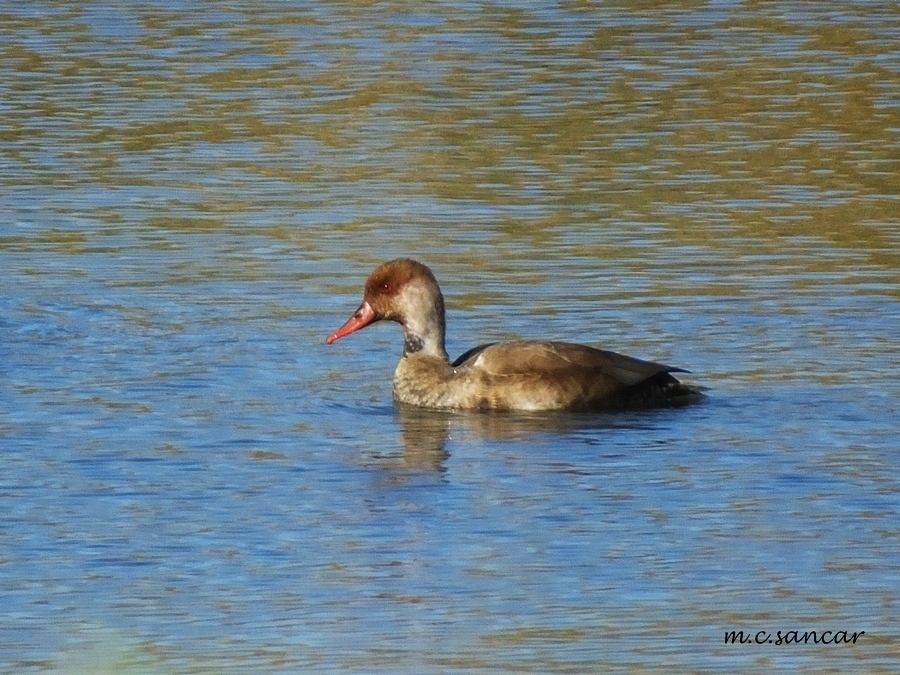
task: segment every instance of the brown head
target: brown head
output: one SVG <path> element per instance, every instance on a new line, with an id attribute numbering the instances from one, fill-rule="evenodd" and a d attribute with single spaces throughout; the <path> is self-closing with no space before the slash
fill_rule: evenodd
<path id="1" fill-rule="evenodd" d="M 328 344 L 380 320 L 389 320 L 402 324 L 405 335 L 405 354 L 423 351 L 446 357 L 444 346 L 444 301 L 438 284 L 431 270 L 422 263 L 406 258 L 400 258 L 382 264 L 373 271 L 366 281 L 363 300 L 358 309 L 345 324 L 326 339 Z"/>

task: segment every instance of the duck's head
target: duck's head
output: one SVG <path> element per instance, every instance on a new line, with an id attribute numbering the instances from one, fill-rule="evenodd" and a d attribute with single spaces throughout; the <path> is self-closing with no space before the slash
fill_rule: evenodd
<path id="1" fill-rule="evenodd" d="M 357 310 L 345 324 L 326 339 L 328 344 L 380 320 L 387 320 L 399 323 L 404 328 L 405 340 L 404 354 L 423 352 L 446 357 L 444 346 L 444 303 L 442 294 L 433 273 L 426 265 L 408 258 L 400 258 L 382 264 L 373 271 L 366 281 L 363 300 Z"/>

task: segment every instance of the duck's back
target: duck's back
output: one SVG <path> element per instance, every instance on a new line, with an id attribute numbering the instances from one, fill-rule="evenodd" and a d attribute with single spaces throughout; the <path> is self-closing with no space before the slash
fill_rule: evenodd
<path id="1" fill-rule="evenodd" d="M 663 405 L 678 405 L 696 400 L 700 395 L 698 390 L 682 383 L 669 373 L 685 370 L 579 344 L 551 341 L 512 341 L 482 345 L 464 353 L 452 364 L 459 372 L 470 371 L 485 383 L 485 390 L 504 390 L 507 397 L 530 402 L 529 409 L 605 409 L 636 408 Z"/>

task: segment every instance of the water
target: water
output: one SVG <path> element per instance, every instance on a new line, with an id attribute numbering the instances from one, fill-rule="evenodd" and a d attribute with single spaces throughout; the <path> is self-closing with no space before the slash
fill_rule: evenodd
<path id="1" fill-rule="evenodd" d="M 4 269 L 0 309 L 0 505 L 0 671 L 5 673 L 588 672 L 897 672 L 900 598 L 897 337 L 900 332 L 900 202 L 897 190 L 900 13 L 894 3 L 866 2 L 552 5 L 303 3 L 71 5 L 37 2 L 5 8 L 0 66 L 0 269 Z M 691 369 L 690 381 L 708 388 L 708 402 L 688 409 L 624 415 L 463 415 L 394 409 L 389 382 L 401 345 L 396 326 L 376 326 L 329 347 L 323 341 L 358 305 L 363 279 L 376 264 L 399 254 L 431 264 L 447 295 L 452 357 L 477 343 L 519 336 L 576 340 Z M 725 645 L 729 631 L 865 631 L 854 645 Z"/>

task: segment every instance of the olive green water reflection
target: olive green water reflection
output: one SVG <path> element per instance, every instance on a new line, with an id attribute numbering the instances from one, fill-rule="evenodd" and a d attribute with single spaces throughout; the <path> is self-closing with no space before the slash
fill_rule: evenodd
<path id="1" fill-rule="evenodd" d="M 664 671 L 896 672 L 900 487 L 895 476 L 900 318 L 900 111 L 900 10 L 894 2 L 723 2 L 517 4 L 325 3 L 26 3 L 5 8 L 0 26 L 0 257 L 1 268 L 0 439 L 4 455 L 0 588 L 7 616 L 0 631 L 0 672 L 209 672 Z M 577 340 L 689 368 L 712 395 L 698 410 L 624 418 L 474 418 L 393 411 L 388 381 L 400 346 L 394 327 L 378 327 L 330 349 L 321 340 L 356 307 L 363 278 L 376 263 L 407 254 L 433 265 L 448 298 L 450 352 L 513 335 Z M 727 630 L 866 630 L 856 647 L 725 648 Z"/>
<path id="2" fill-rule="evenodd" d="M 898 20 L 892 3 L 829 3 L 711 9 L 687 2 L 666 8 L 577 6 L 543 11 L 486 7 L 424 15 L 400 4 L 383 13 L 352 5 L 313 5 L 241 14 L 137 5 L 126 12 L 79 6 L 8 17 L 5 28 L 5 185 L 15 192 L 47 185 L 63 191 L 53 197 L 113 225 L 134 224 L 134 214 L 154 227 L 179 231 L 259 224 L 260 211 L 310 212 L 311 223 L 371 235 L 375 222 L 451 220 L 453 199 L 494 208 L 492 234 L 544 247 L 560 225 L 619 230 L 632 221 L 657 225 L 673 242 L 706 244 L 710 233 L 763 238 L 810 235 L 846 247 L 891 249 L 893 242 L 879 225 L 896 221 L 897 70 L 890 46 Z M 128 187 L 146 195 L 125 214 L 113 194 Z M 435 213 L 415 212 L 405 201 L 433 200 Z M 313 227 L 305 229 L 305 244 L 329 247 Z M 322 222 L 338 202 L 346 212 Z"/>

